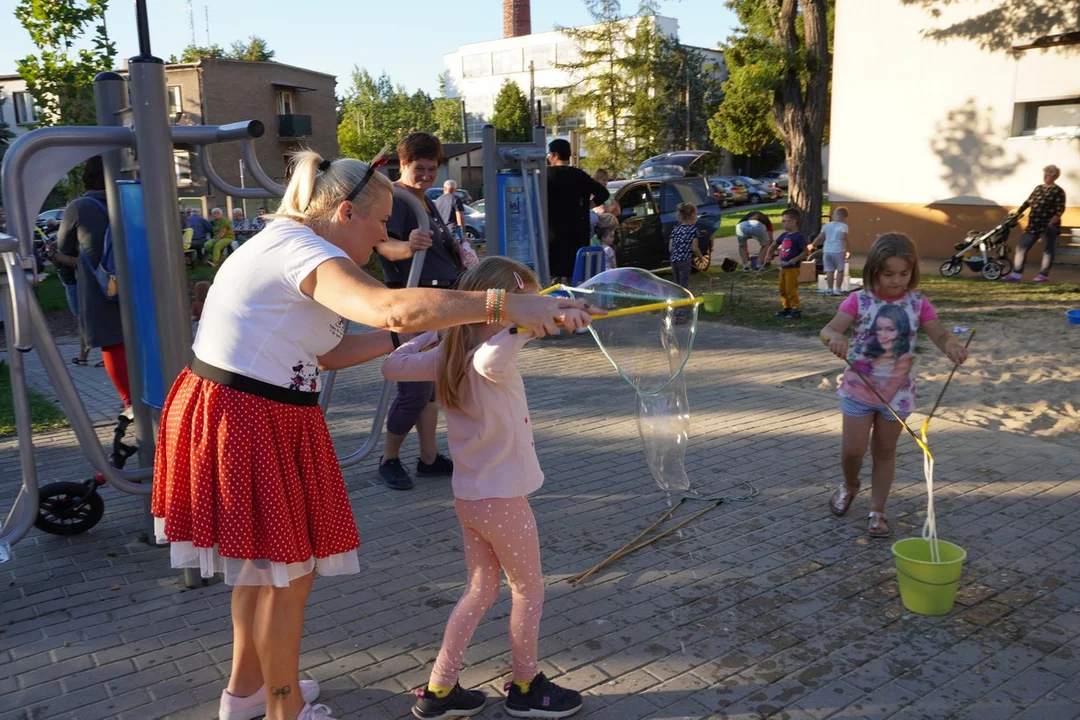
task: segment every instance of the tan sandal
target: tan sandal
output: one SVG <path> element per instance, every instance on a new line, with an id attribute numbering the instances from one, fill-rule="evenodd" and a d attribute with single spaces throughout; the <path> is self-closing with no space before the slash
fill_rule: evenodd
<path id="1" fill-rule="evenodd" d="M 878 537 L 883 538 L 891 535 L 891 529 L 883 512 L 872 511 L 869 513 L 868 534 L 872 537 Z"/>
<path id="2" fill-rule="evenodd" d="M 829 506 L 831 511 L 834 515 L 841 516 L 845 515 L 859 491 L 859 486 L 852 491 L 843 483 L 833 494 L 829 502 Z"/>

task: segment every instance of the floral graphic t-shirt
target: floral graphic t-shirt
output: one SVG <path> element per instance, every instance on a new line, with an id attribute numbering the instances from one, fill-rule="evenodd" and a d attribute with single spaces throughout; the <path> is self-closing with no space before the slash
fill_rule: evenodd
<path id="1" fill-rule="evenodd" d="M 910 292 L 898 298 L 884 299 L 867 290 L 860 290 L 849 295 L 838 309 L 854 317 L 852 339 L 849 349 L 848 360 L 857 370 L 870 380 L 874 387 L 900 413 L 909 413 L 915 410 L 915 343 L 920 324 L 935 319 L 937 314 L 930 302 L 919 292 Z M 880 406 L 880 401 L 855 373 L 848 369 L 843 375 L 838 394 L 872 406 Z"/>

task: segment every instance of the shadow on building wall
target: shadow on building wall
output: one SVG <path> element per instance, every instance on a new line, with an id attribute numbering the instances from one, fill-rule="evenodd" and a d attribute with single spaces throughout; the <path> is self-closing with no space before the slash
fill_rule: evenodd
<path id="1" fill-rule="evenodd" d="M 1074 0 L 998 0 L 992 8 L 962 20 L 923 30 L 923 37 L 939 42 L 966 40 L 974 42 L 983 50 L 1009 52 L 1018 41 L 1026 42 L 1057 33 L 1068 33 L 1080 30 L 1080 4 Z M 966 4 L 965 0 L 901 0 L 902 4 L 922 8 L 934 21 L 942 18 L 944 7 Z M 1062 47 L 1063 52 L 1080 54 L 1080 45 L 1074 44 Z"/>

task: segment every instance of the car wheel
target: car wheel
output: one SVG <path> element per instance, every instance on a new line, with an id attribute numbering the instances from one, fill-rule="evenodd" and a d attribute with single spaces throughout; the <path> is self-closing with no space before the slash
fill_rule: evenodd
<path id="1" fill-rule="evenodd" d="M 468 239 L 471 243 L 475 243 L 481 239 L 477 232 L 471 227 L 466 227 L 465 232 L 466 239 Z"/>
<path id="2" fill-rule="evenodd" d="M 756 194 L 748 196 L 752 204 L 758 204 L 762 202 L 761 196 Z"/>

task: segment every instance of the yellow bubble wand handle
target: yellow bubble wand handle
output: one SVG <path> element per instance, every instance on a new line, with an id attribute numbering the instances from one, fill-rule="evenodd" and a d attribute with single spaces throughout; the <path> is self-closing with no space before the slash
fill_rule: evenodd
<path id="1" fill-rule="evenodd" d="M 592 321 L 596 321 L 611 318 L 632 315 L 673 308 L 677 308 L 695 305 L 703 303 L 703 299 L 694 297 L 677 300 L 668 300 L 631 307 L 614 309 L 607 311 L 602 315 L 593 316 Z M 526 332 L 528 328 L 516 327 L 514 332 Z"/>

